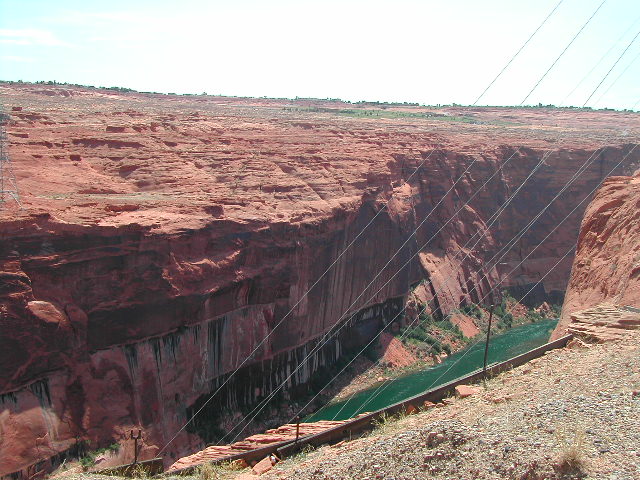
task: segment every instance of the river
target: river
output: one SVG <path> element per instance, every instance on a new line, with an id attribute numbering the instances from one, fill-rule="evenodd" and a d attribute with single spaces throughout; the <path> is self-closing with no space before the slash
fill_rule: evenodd
<path id="1" fill-rule="evenodd" d="M 402 376 L 360 392 L 345 400 L 327 404 L 321 409 L 303 420 L 309 422 L 321 420 L 344 420 L 364 412 L 375 411 L 439 386 L 481 368 L 483 363 L 485 339 L 474 345 L 451 355 L 438 365 Z M 491 337 L 488 359 L 489 364 L 505 361 L 546 343 L 557 323 L 557 319 L 548 319 L 515 327 L 502 334 Z"/>

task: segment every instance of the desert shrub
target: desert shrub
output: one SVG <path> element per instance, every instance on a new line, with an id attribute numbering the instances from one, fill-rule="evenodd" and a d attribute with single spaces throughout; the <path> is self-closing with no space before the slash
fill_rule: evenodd
<path id="1" fill-rule="evenodd" d="M 95 456 L 94 456 L 90 454 L 78 460 L 81 466 L 82 466 L 84 470 L 86 470 L 94 466 L 95 464 Z"/>
<path id="2" fill-rule="evenodd" d="M 544 318 L 541 314 L 532 310 L 529 310 L 526 315 L 526 318 L 532 323 L 534 323 L 543 320 Z"/>
<path id="3" fill-rule="evenodd" d="M 460 340 L 464 339 L 464 336 L 458 325 L 454 325 L 450 320 L 450 317 L 446 316 L 443 320 L 434 322 L 434 325 L 440 329 L 447 331 L 453 334 L 456 338 Z"/>
<path id="4" fill-rule="evenodd" d="M 560 448 L 557 461 L 554 468 L 562 474 L 579 474 L 583 473 L 586 465 L 586 460 L 584 442 L 585 434 L 582 430 L 575 432 L 572 440 L 568 441 L 566 434 L 562 433 L 558 433 L 558 441 Z"/>
<path id="5" fill-rule="evenodd" d="M 197 477 L 201 480 L 217 480 L 219 477 L 218 471 L 213 464 L 209 463 L 204 464 L 199 466 L 197 470 Z"/>
<path id="6" fill-rule="evenodd" d="M 503 315 L 498 324 L 499 328 L 511 328 L 513 323 L 513 316 L 511 313 L 507 313 Z"/>
<path id="7" fill-rule="evenodd" d="M 474 318 L 481 319 L 482 317 L 482 311 L 478 305 L 474 303 L 470 303 L 472 304 L 465 305 L 460 308 L 460 311 L 466 315 L 476 317 Z"/>

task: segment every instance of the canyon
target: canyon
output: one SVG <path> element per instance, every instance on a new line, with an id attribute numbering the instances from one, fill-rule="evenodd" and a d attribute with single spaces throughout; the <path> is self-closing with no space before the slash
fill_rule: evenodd
<path id="1" fill-rule="evenodd" d="M 236 412 L 256 404 L 286 379 L 286 388 L 276 399 L 294 398 L 343 354 L 361 347 L 388 323 L 401 322 L 404 302 L 412 287 L 423 282 L 432 314 L 452 313 L 460 304 L 489 302 L 505 287 L 516 297 L 532 290 L 523 303 L 562 302 L 574 256 L 562 256 L 575 243 L 591 191 L 612 172 L 603 189 L 615 197 L 621 176 L 633 174 L 640 162 L 637 113 L 559 109 L 474 108 L 345 103 L 335 100 L 256 99 L 128 93 L 104 89 L 1 83 L 0 90 L 7 112 L 9 148 L 23 204 L 21 209 L 7 202 L 0 212 L 0 475 L 24 476 L 56 467 L 67 456 L 123 440 L 132 428 L 143 428 L 146 456 L 162 453 L 167 464 L 200 449 L 215 437 L 224 412 Z M 492 260 L 553 198 L 583 164 L 587 168 L 495 265 Z M 589 207 L 587 219 L 621 203 L 618 199 Z M 638 292 L 633 272 L 624 291 Z M 570 295 L 567 303 L 585 305 L 585 299 Z M 584 242 L 578 255 L 593 256 Z M 624 204 L 637 213 L 637 198 Z M 202 406 L 202 414 L 180 430 Z"/>

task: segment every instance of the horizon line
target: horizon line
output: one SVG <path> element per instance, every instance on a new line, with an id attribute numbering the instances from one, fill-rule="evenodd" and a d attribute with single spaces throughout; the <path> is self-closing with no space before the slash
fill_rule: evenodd
<path id="1" fill-rule="evenodd" d="M 51 80 L 24 81 L 20 80 L 6 80 L 0 79 L 0 83 L 26 85 L 66 86 L 102 90 L 108 90 L 123 93 L 128 93 L 152 95 L 175 96 L 219 97 L 224 98 L 278 100 L 303 101 L 338 102 L 354 105 L 362 104 L 419 107 L 441 108 L 445 107 L 462 108 L 494 108 L 527 109 L 533 108 L 567 110 L 602 111 L 612 111 L 626 113 L 639 113 L 640 111 L 626 108 L 622 109 L 603 107 L 598 108 L 586 106 L 558 106 L 554 104 L 544 104 L 540 102 L 535 105 L 478 105 L 460 104 L 455 102 L 448 104 L 423 104 L 418 102 L 400 101 L 359 100 L 355 101 L 338 98 L 302 97 L 298 96 L 290 97 L 250 96 L 222 94 L 211 94 L 206 92 L 198 93 L 184 93 L 149 91 L 144 91 L 126 87 L 113 86 L 109 87 L 81 84 Z"/>

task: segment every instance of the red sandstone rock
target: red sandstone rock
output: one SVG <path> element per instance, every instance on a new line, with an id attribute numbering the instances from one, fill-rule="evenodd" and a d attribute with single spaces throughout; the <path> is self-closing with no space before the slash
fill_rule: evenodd
<path id="1" fill-rule="evenodd" d="M 244 469 L 250 467 L 244 459 L 239 459 L 231 462 L 231 465 L 237 469 Z"/>
<path id="2" fill-rule="evenodd" d="M 68 321 L 64 313 L 59 310 L 56 306 L 44 301 L 31 301 L 27 303 L 27 310 L 36 318 L 42 322 L 57 325 L 63 325 L 68 322 Z"/>
<path id="3" fill-rule="evenodd" d="M 233 478 L 235 479 L 233 480 L 254 480 L 256 479 L 256 475 L 255 474 L 247 473 L 241 473 Z"/>
<path id="4" fill-rule="evenodd" d="M 540 306 L 535 309 L 536 312 L 544 316 L 548 316 L 552 314 L 552 310 L 550 306 L 547 302 L 543 302 Z"/>
<path id="5" fill-rule="evenodd" d="M 206 461 L 220 460 L 227 456 L 233 455 L 268 445 L 294 439 L 296 438 L 296 432 L 297 428 L 296 424 L 287 424 L 274 429 L 268 430 L 264 433 L 252 435 L 242 440 L 229 445 L 211 446 L 183 458 L 180 458 L 167 468 L 167 472 L 170 472 L 204 463 Z M 301 423 L 299 432 L 301 436 L 319 433 L 343 424 L 346 421 L 320 421 L 311 423 Z"/>
<path id="6" fill-rule="evenodd" d="M 508 279 L 505 274 L 582 199 L 577 192 L 586 192 L 628 151 L 626 145 L 612 145 L 598 152 L 598 159 L 496 269 L 482 269 L 487 258 L 527 224 L 601 144 L 597 136 L 609 138 L 611 128 L 637 131 L 638 115 L 621 113 L 499 109 L 448 109 L 449 115 L 472 115 L 482 123 L 468 124 L 425 118 L 365 120 L 326 113 L 289 112 L 290 101 L 130 94 L 94 89 L 0 84 L 0 93 L 6 107 L 25 106 L 9 115 L 9 149 L 25 209 L 18 210 L 9 202 L 0 212 L 0 391 L 3 411 L 0 430 L 13 441 L 0 443 L 0 475 L 25 470 L 71 447 L 78 438 L 103 447 L 123 438 L 131 427 L 144 427 L 150 445 L 163 445 L 185 424 L 184 412 L 209 394 L 219 377 L 234 370 L 271 331 L 275 333 L 255 352 L 243 378 L 257 379 L 233 396 L 252 400 L 271 391 L 262 381 L 275 376 L 259 369 L 265 360 L 283 369 L 290 358 L 299 358 L 348 311 L 365 313 L 371 332 L 382 325 L 382 301 L 405 296 L 409 285 L 425 280 L 419 289 L 427 302 L 447 314 L 463 300 L 478 301 L 502 278 L 510 286 L 530 285 L 573 244 L 582 212 L 580 208 Z M 463 261 L 460 251 L 551 147 L 546 163 L 520 192 L 518 199 Z M 201 448 L 203 439 L 184 430 L 163 454 L 177 458 Z M 572 260 L 568 258 L 543 282 L 546 292 L 563 292 Z M 375 282 L 385 288 L 352 303 L 408 237 L 411 241 Z M 462 209 L 457 211 L 512 154 L 516 145 L 522 148 L 511 163 Z M 302 295 L 354 239 L 355 244 L 302 302 Z M 300 100 L 296 106 L 344 109 L 343 103 Z M 564 136 L 561 144 L 545 134 L 531 136 L 530 131 L 547 131 L 550 123 Z M 332 357 L 336 348 L 313 357 L 314 366 Z M 442 197 L 468 166 L 469 170 L 448 197 Z M 294 378 L 296 384 L 307 382 L 310 369 L 305 369 Z M 401 266 L 417 247 L 421 252 L 412 264 Z M 427 222 L 412 236 L 413 228 L 434 208 Z M 516 120 L 519 128 L 502 129 L 500 122 Z M 341 346 L 357 337 L 350 330 L 341 339 Z M 276 332 L 274 327 L 295 304 L 294 310 Z M 380 212 L 363 236 L 357 235 Z M 637 162 L 639 150 L 626 163 Z"/>
<path id="7" fill-rule="evenodd" d="M 252 471 L 257 475 L 261 475 L 267 472 L 273 468 L 273 465 L 271 460 L 269 457 L 265 457 L 255 465 L 252 467 Z"/>
<path id="8" fill-rule="evenodd" d="M 385 332 L 380 335 L 379 339 L 380 347 L 382 351 L 382 360 L 393 367 L 403 367 L 412 365 L 416 362 L 416 358 L 405 348 L 400 340 L 392 335 Z"/>
<path id="9" fill-rule="evenodd" d="M 458 326 L 463 335 L 468 338 L 471 338 L 475 336 L 480 333 L 480 329 L 477 327 L 473 318 L 466 315 L 459 313 L 451 315 L 450 319 L 451 323 Z"/>
<path id="10" fill-rule="evenodd" d="M 580 312 L 592 309 L 580 318 L 583 328 L 595 338 L 607 339 L 610 333 L 623 334 L 625 326 L 624 321 L 611 329 L 607 329 L 608 317 L 625 313 L 617 307 L 631 306 L 640 309 L 640 242 L 640 171 L 634 177 L 611 177 L 605 181 L 587 208 L 580 232 L 576 255 L 560 321 L 551 338 L 559 338 L 578 320 L 575 316 Z M 627 329 L 640 324 L 640 314 L 627 310 L 629 318 Z M 599 305 L 604 305 L 601 319 L 598 315 Z"/>
<path id="11" fill-rule="evenodd" d="M 407 415 L 411 415 L 419 413 L 419 412 L 418 408 L 411 404 L 410 404 L 406 406 L 405 410 L 405 414 Z"/>
<path id="12" fill-rule="evenodd" d="M 567 343 L 566 348 L 571 349 L 584 348 L 588 348 L 589 344 L 586 343 L 579 339 L 574 337 Z"/>
<path id="13" fill-rule="evenodd" d="M 479 393 L 482 391 L 479 388 L 466 385 L 459 385 L 455 387 L 456 395 L 461 398 L 465 398 Z"/>

